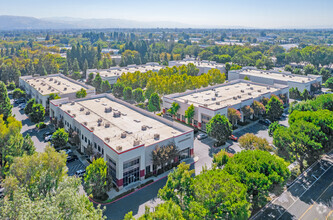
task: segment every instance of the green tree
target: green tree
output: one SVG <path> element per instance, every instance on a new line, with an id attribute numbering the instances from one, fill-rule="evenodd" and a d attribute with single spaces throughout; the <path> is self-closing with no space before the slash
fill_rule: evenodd
<path id="1" fill-rule="evenodd" d="M 76 98 L 85 98 L 87 95 L 87 93 L 85 89 L 81 88 L 80 90 L 76 92 Z"/>
<path id="2" fill-rule="evenodd" d="M 168 109 L 168 111 L 173 117 L 174 119 L 177 115 L 177 113 L 180 107 L 180 105 L 178 103 L 174 102 L 173 102 L 171 107 L 172 108 Z"/>
<path id="3" fill-rule="evenodd" d="M 32 99 L 30 99 L 27 103 L 25 108 L 24 109 L 25 114 L 30 115 L 28 114 L 32 113 L 33 109 L 32 111 L 33 105 L 37 104 L 36 103 L 36 101 L 33 97 Z"/>
<path id="4" fill-rule="evenodd" d="M 75 71 L 75 72 L 72 73 L 71 76 L 72 79 L 77 80 L 82 78 L 82 76 L 80 72 Z"/>
<path id="5" fill-rule="evenodd" d="M 309 64 L 304 67 L 304 71 L 305 75 L 309 75 L 309 74 L 313 75 L 317 75 L 318 74 L 317 70 L 313 65 Z"/>
<path id="6" fill-rule="evenodd" d="M 232 126 L 227 118 L 223 115 L 217 114 L 207 123 L 206 128 L 207 133 L 212 137 L 216 139 L 221 143 L 222 143 L 226 142 L 229 137 L 232 133 Z"/>
<path id="7" fill-rule="evenodd" d="M 66 145 L 68 141 L 69 134 L 66 132 L 64 128 L 58 128 L 56 132 L 52 135 L 51 143 L 53 144 L 55 148 L 58 148 L 66 146 Z"/>
<path id="8" fill-rule="evenodd" d="M 241 110 L 243 114 L 244 118 L 250 118 L 254 113 L 254 111 L 250 106 L 246 105 L 248 106 L 243 106 L 241 109 Z"/>
<path id="9" fill-rule="evenodd" d="M 252 106 L 253 112 L 256 117 L 257 117 L 262 114 L 266 111 L 265 106 L 261 103 L 255 100 L 254 101 L 251 106 Z"/>
<path id="10" fill-rule="evenodd" d="M 273 185 L 284 185 L 290 176 L 290 172 L 286 165 L 285 161 L 281 158 L 277 156 L 272 155 L 268 152 L 257 150 L 246 150 L 236 154 L 230 159 L 223 169 L 232 175 L 242 183 L 247 186 L 247 192 L 249 200 L 252 204 L 253 210 L 266 204 L 269 193 L 274 190 Z"/>
<path id="11" fill-rule="evenodd" d="M 329 72 L 330 71 L 324 68 L 321 68 L 319 74 L 320 75 L 322 76 L 322 81 L 324 82 L 328 81 L 326 80 L 331 77 L 331 73 Z"/>
<path id="12" fill-rule="evenodd" d="M 123 96 L 123 92 L 125 87 L 123 83 L 118 82 L 114 84 L 113 87 L 113 91 L 112 89 L 113 95 L 117 98 L 119 98 Z"/>
<path id="13" fill-rule="evenodd" d="M 152 112 L 160 111 L 161 110 L 160 107 L 160 99 L 157 93 L 152 93 L 149 99 L 148 106 L 148 110 Z"/>
<path id="14" fill-rule="evenodd" d="M 73 72 L 80 72 L 79 62 L 78 62 L 77 58 L 74 58 L 73 65 L 72 63 L 72 68 Z"/>
<path id="15" fill-rule="evenodd" d="M 274 122 L 269 125 L 268 132 L 269 136 L 271 136 L 272 137 L 274 133 L 274 132 L 277 128 L 281 126 L 278 121 L 276 121 Z"/>
<path id="16" fill-rule="evenodd" d="M 93 86 L 95 87 L 96 91 L 100 92 L 101 89 L 102 79 L 99 73 L 98 72 L 94 79 L 92 83 Z"/>
<path id="17" fill-rule="evenodd" d="M 250 210 L 251 204 L 247 200 L 247 187 L 243 184 L 238 182 L 236 177 L 234 177 L 223 170 L 218 169 L 216 170 L 210 170 L 202 173 L 194 178 L 193 187 L 193 194 L 194 199 L 190 202 L 189 209 L 189 219 L 248 219 L 250 215 Z"/>
<path id="18" fill-rule="evenodd" d="M 230 154 L 224 150 L 222 150 L 217 153 L 213 155 L 213 163 L 214 167 L 220 168 L 221 169 L 228 161 L 231 156 L 231 154 Z"/>
<path id="19" fill-rule="evenodd" d="M 83 64 L 82 78 L 83 76 L 84 80 L 86 78 L 87 70 L 89 67 L 88 66 L 88 62 L 86 58 Z"/>
<path id="20" fill-rule="evenodd" d="M 188 125 L 189 124 L 193 123 L 192 122 L 192 120 L 195 114 L 195 109 L 193 104 L 191 104 L 187 109 L 186 111 L 185 109 L 185 118 L 187 118 Z"/>
<path id="21" fill-rule="evenodd" d="M 244 80 L 248 80 L 249 81 L 250 80 L 248 76 L 246 76 L 245 75 Z"/>
<path id="22" fill-rule="evenodd" d="M 272 96 L 268 102 L 266 106 L 266 110 L 267 116 L 268 116 L 270 120 L 274 121 L 282 116 L 284 110 L 283 103 L 278 97 L 274 96 Z"/>
<path id="23" fill-rule="evenodd" d="M 241 120 L 241 113 L 237 110 L 233 108 L 228 108 L 228 116 L 229 122 L 230 120 L 232 124 L 234 127 L 237 123 L 237 121 Z"/>
<path id="24" fill-rule="evenodd" d="M 9 90 L 13 90 L 16 89 L 16 85 L 15 82 L 11 81 L 13 82 L 10 82 L 7 86 L 8 91 Z"/>
<path id="25" fill-rule="evenodd" d="M 136 88 L 133 92 L 133 96 L 134 100 L 138 103 L 144 102 L 145 100 L 143 93 L 143 90 L 140 88 Z"/>
<path id="26" fill-rule="evenodd" d="M 45 120 L 45 109 L 42 104 L 34 104 L 32 107 L 32 111 L 33 112 L 29 113 L 29 117 L 30 119 L 33 123 L 37 123 Z"/>
<path id="27" fill-rule="evenodd" d="M 13 94 L 13 98 L 15 99 L 24 98 L 26 95 L 25 91 L 23 91 L 19 88 L 15 88 L 17 89 L 14 89 Z"/>
<path id="28" fill-rule="evenodd" d="M 111 189 L 112 185 L 112 181 L 110 176 L 107 171 L 107 165 L 104 159 L 103 158 L 99 158 L 94 160 L 93 161 L 86 169 L 86 173 L 84 176 L 84 186 L 86 191 L 89 195 L 92 194 L 93 198 L 101 199 L 101 198 L 105 197 L 105 194 Z"/>
<path id="29" fill-rule="evenodd" d="M 111 86 L 109 82 L 106 80 L 104 80 L 101 85 L 101 88 L 102 92 L 107 92 L 111 90 Z"/>
<path id="30" fill-rule="evenodd" d="M 289 65 L 285 65 L 284 70 L 288 72 L 292 72 L 293 70 L 291 66 Z"/>
<path id="31" fill-rule="evenodd" d="M 88 78 L 86 83 L 89 85 L 92 85 L 94 78 L 94 74 L 93 73 L 89 73 Z"/>
<path id="32" fill-rule="evenodd" d="M 10 98 L 9 100 L 7 89 L 5 84 L 1 81 L 0 82 L 0 115 L 3 115 L 5 121 L 10 115 L 11 117 L 12 111 L 12 105 L 10 103 Z"/>
<path id="33" fill-rule="evenodd" d="M 325 86 L 330 89 L 333 90 L 333 77 L 331 77 L 327 79 L 325 83 Z"/>
<path id="34" fill-rule="evenodd" d="M 130 87 L 125 87 L 123 93 L 124 100 L 131 100 L 132 98 L 132 88 Z"/>

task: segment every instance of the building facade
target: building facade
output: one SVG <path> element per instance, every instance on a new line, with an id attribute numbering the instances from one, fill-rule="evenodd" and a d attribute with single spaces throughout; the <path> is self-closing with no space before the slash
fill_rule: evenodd
<path id="1" fill-rule="evenodd" d="M 183 65 L 187 65 L 190 63 L 194 64 L 199 70 L 199 75 L 206 73 L 211 69 L 216 69 L 220 70 L 221 73 L 226 73 L 225 65 L 220 63 L 216 63 L 215 61 L 198 61 L 192 58 L 185 58 L 187 59 L 173 61 L 169 61 L 169 67 L 177 66 L 178 67 Z"/>
<path id="2" fill-rule="evenodd" d="M 193 126 L 205 131 L 206 129 L 206 125 L 212 117 L 218 114 L 224 115 L 227 117 L 228 108 L 233 108 L 238 110 L 242 113 L 242 117 L 241 121 L 243 121 L 243 114 L 241 110 L 243 106 L 251 105 L 255 100 L 260 101 L 263 97 L 270 98 L 272 94 L 277 95 L 284 95 L 289 100 L 289 90 L 287 86 L 281 85 L 269 85 L 252 82 L 244 80 L 235 80 L 227 83 L 189 91 L 182 93 L 173 94 L 167 95 L 162 98 L 163 102 L 163 110 L 164 114 L 171 107 L 173 102 L 179 103 L 180 107 L 177 114 L 176 119 L 183 122 L 186 122 L 185 117 L 185 112 L 189 106 L 193 104 L 195 111 L 194 117 L 191 123 Z"/>
<path id="3" fill-rule="evenodd" d="M 82 88 L 86 90 L 88 97 L 95 94 L 95 88 L 91 86 L 79 82 L 65 76 L 61 74 L 53 74 L 51 75 L 34 77 L 32 76 L 23 76 L 19 78 L 19 84 L 21 88 L 25 90 L 28 96 L 32 98 L 35 98 L 37 103 L 42 104 L 45 108 L 49 107 L 48 97 L 49 99 L 50 94 L 58 94 L 61 98 L 76 99 L 76 92 L 82 89 Z"/>
<path id="4" fill-rule="evenodd" d="M 72 101 L 67 98 L 65 99 L 51 100 L 50 115 L 54 119 L 63 121 L 64 127 L 67 131 L 72 130 L 77 132 L 80 138 L 80 147 L 82 152 L 86 151 L 88 147 L 92 148 L 94 152 L 100 154 L 107 162 L 109 169 L 109 173 L 117 186 L 121 188 L 137 181 L 144 179 L 146 175 L 154 173 L 159 169 L 152 159 L 152 151 L 159 147 L 166 146 L 171 144 L 177 147 L 179 151 L 179 157 L 173 159 L 174 162 L 186 158 L 193 156 L 193 144 L 194 138 L 193 129 L 187 127 L 181 124 L 167 120 L 116 98 L 109 94 L 101 94 L 86 98 Z"/>
<path id="5" fill-rule="evenodd" d="M 299 92 L 303 92 L 305 88 L 306 90 L 311 91 L 311 87 L 316 88 L 320 88 L 322 83 L 322 76 L 318 75 L 306 75 L 308 76 L 302 75 L 292 74 L 289 72 L 280 72 L 275 70 L 271 70 L 267 71 L 258 69 L 254 67 L 244 67 L 240 70 L 232 70 L 228 72 L 228 80 L 245 79 L 243 78 L 248 77 L 250 81 L 267 84 L 271 85 L 278 84 L 286 85 L 290 88 L 295 87 L 293 88 L 298 88 Z"/>

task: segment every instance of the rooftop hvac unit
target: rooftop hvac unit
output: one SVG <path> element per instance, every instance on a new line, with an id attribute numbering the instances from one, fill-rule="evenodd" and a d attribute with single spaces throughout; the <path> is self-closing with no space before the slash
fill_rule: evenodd
<path id="1" fill-rule="evenodd" d="M 160 134 L 156 134 L 158 133 L 154 134 L 154 139 L 157 140 L 160 138 Z"/>
<path id="2" fill-rule="evenodd" d="M 87 122 L 83 122 L 84 125 L 87 126 Z"/>
<path id="3" fill-rule="evenodd" d="M 108 113 L 112 111 L 112 107 L 105 107 L 105 113 Z"/>
<path id="4" fill-rule="evenodd" d="M 86 115 L 90 115 L 90 111 L 88 111 L 87 110 Z"/>
<path id="5" fill-rule="evenodd" d="M 141 128 L 142 132 L 143 131 L 147 130 L 147 126 L 146 125 L 142 125 Z"/>
<path id="6" fill-rule="evenodd" d="M 105 128 L 109 128 L 110 127 L 110 123 L 106 123 L 105 126 Z"/>
<path id="7" fill-rule="evenodd" d="M 53 81 L 53 78 L 50 78 L 49 81 Z"/>
<path id="8" fill-rule="evenodd" d="M 122 132 L 121 134 L 121 138 L 126 138 L 127 133 L 126 132 Z"/>
<path id="9" fill-rule="evenodd" d="M 261 89 L 258 89 L 258 92 L 261 92 Z"/>
<path id="10" fill-rule="evenodd" d="M 63 104 L 59 104 L 59 107 L 63 106 L 61 105 Z"/>
<path id="11" fill-rule="evenodd" d="M 103 139 L 107 142 L 110 142 L 110 138 L 108 137 L 107 137 Z"/>
<path id="12" fill-rule="evenodd" d="M 74 119 L 76 116 L 76 114 L 73 114 Z"/>
<path id="13" fill-rule="evenodd" d="M 72 112 L 70 111 L 72 110 L 67 110 L 68 113 Z"/>
<path id="14" fill-rule="evenodd" d="M 90 127 L 90 130 L 93 131 L 94 131 L 94 127 Z"/>
<path id="15" fill-rule="evenodd" d="M 68 89 L 66 88 L 62 89 L 65 91 Z"/>
<path id="16" fill-rule="evenodd" d="M 121 113 L 118 111 L 113 113 L 113 117 L 120 117 Z"/>
<path id="17" fill-rule="evenodd" d="M 84 108 L 82 107 L 81 106 L 80 111 L 84 111 Z"/>
<path id="18" fill-rule="evenodd" d="M 250 90 L 254 90 L 254 88 L 252 87 L 250 87 Z"/>
<path id="19" fill-rule="evenodd" d="M 98 122 L 97 126 L 98 125 L 99 128 L 102 124 L 101 122 Z"/>
<path id="20" fill-rule="evenodd" d="M 134 146 L 140 145 L 140 140 L 134 140 L 133 145 Z"/>
<path id="21" fill-rule="evenodd" d="M 102 122 L 102 118 L 99 118 L 98 121 L 98 123 L 101 123 Z"/>
<path id="22" fill-rule="evenodd" d="M 216 91 L 215 96 L 216 97 L 218 97 L 218 93 Z"/>
<path id="23" fill-rule="evenodd" d="M 122 150 L 122 146 L 117 146 L 116 149 L 117 151 L 121 151 Z"/>
<path id="24" fill-rule="evenodd" d="M 187 98 L 186 100 L 184 100 L 185 103 L 189 103 L 188 102 Z"/>
<path id="25" fill-rule="evenodd" d="M 268 85 L 267 90 L 270 90 L 270 87 Z"/>
<path id="26" fill-rule="evenodd" d="M 248 95 L 252 95 L 253 94 L 249 92 Z"/>
<path id="27" fill-rule="evenodd" d="M 248 86 L 250 86 L 249 82 L 247 85 Z"/>
<path id="28" fill-rule="evenodd" d="M 214 101 L 217 99 L 214 97 L 212 97 L 211 100 Z"/>
<path id="29" fill-rule="evenodd" d="M 216 102 L 216 105 L 220 105 L 220 102 Z"/>
<path id="30" fill-rule="evenodd" d="M 243 93 L 246 91 L 242 90 L 240 91 Z"/>
<path id="31" fill-rule="evenodd" d="M 232 98 L 235 100 L 237 100 L 237 97 L 235 96 Z"/>
<path id="32" fill-rule="evenodd" d="M 71 102 L 71 105 L 75 105 L 75 102 Z"/>
<path id="33" fill-rule="evenodd" d="M 59 81 L 57 85 L 60 85 L 61 83 Z"/>

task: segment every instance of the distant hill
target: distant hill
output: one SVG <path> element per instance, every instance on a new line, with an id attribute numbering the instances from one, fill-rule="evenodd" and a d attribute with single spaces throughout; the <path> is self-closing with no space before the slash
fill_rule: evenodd
<path id="1" fill-rule="evenodd" d="M 20 30 L 43 29 L 80 29 L 111 28 L 168 28 L 187 28 L 191 26 L 185 24 L 174 22 L 146 22 L 136 21 L 121 19 L 85 19 L 64 17 L 62 18 L 44 18 L 40 19 L 32 17 L 14 16 L 2 15 L 0 18 L 0 30 Z"/>

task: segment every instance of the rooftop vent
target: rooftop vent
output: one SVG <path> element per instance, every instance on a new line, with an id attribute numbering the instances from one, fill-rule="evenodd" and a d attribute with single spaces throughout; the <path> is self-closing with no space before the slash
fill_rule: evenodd
<path id="1" fill-rule="evenodd" d="M 121 134 L 121 138 L 126 138 L 127 133 L 126 132 L 122 132 Z"/>
<path id="2" fill-rule="evenodd" d="M 235 100 L 237 100 L 237 97 L 235 96 L 232 98 Z"/>
<path id="3" fill-rule="evenodd" d="M 84 125 L 87 126 L 87 122 L 83 122 Z"/>
<path id="4" fill-rule="evenodd" d="M 70 111 L 72 110 L 67 110 L 68 113 L 72 112 Z"/>
<path id="5" fill-rule="evenodd" d="M 270 90 L 270 87 L 268 85 L 267 90 Z"/>
<path id="6" fill-rule="evenodd" d="M 185 101 L 184 99 L 184 103 L 188 103 L 188 102 L 187 98 Z"/>
<path id="7" fill-rule="evenodd" d="M 239 98 L 241 98 L 241 95 L 236 96 Z"/>
<path id="8" fill-rule="evenodd" d="M 118 111 L 113 113 L 113 117 L 120 117 L 121 113 Z"/>
<path id="9" fill-rule="evenodd" d="M 143 131 L 147 130 L 147 126 L 146 125 L 142 125 L 141 128 L 142 132 Z"/>
<path id="10" fill-rule="evenodd" d="M 122 146 L 117 146 L 116 149 L 118 151 L 122 151 Z"/>
<path id="11" fill-rule="evenodd" d="M 247 85 L 248 86 L 250 86 L 249 82 Z"/>
<path id="12" fill-rule="evenodd" d="M 65 87 L 64 90 L 65 91 L 68 89 Z"/>
<path id="13" fill-rule="evenodd" d="M 108 113 L 112 111 L 112 107 L 105 107 L 105 113 Z"/>
<path id="14" fill-rule="evenodd" d="M 204 104 L 204 107 L 208 107 L 208 104 Z"/>
<path id="15" fill-rule="evenodd" d="M 242 90 L 240 91 L 243 93 L 246 91 Z"/>
<path id="16" fill-rule="evenodd" d="M 110 127 L 110 123 L 106 123 L 105 126 L 105 128 L 109 128 Z"/>
<path id="17" fill-rule="evenodd" d="M 63 104 L 59 104 L 59 107 L 63 106 L 61 105 Z"/>
<path id="18" fill-rule="evenodd" d="M 75 105 L 75 102 L 71 102 L 71 105 Z"/>
<path id="19" fill-rule="evenodd" d="M 53 87 L 49 86 L 48 89 L 49 90 Z"/>
<path id="20" fill-rule="evenodd" d="M 121 115 L 126 116 L 128 114 L 124 113 L 121 113 Z"/>
<path id="21" fill-rule="evenodd" d="M 53 81 L 53 78 L 49 78 L 49 81 Z"/>
<path id="22" fill-rule="evenodd" d="M 306 81 L 302 80 L 302 84 L 303 83 Z"/>
<path id="23" fill-rule="evenodd" d="M 250 93 L 249 91 L 248 95 L 252 95 L 251 91 Z"/>
<path id="24" fill-rule="evenodd" d="M 220 102 L 216 102 L 216 105 L 220 105 Z"/>
<path id="25" fill-rule="evenodd" d="M 155 135 L 154 133 L 154 139 L 157 140 L 160 138 L 160 134 L 156 133 Z"/>
<path id="26" fill-rule="evenodd" d="M 90 115 L 90 111 L 88 111 L 87 110 L 86 115 Z"/>
<path id="27" fill-rule="evenodd" d="M 60 82 L 59 81 L 57 85 L 60 85 L 62 83 Z"/>
<path id="28" fill-rule="evenodd" d="M 290 76 L 289 74 L 289 78 L 292 78 L 291 74 Z"/>
<path id="29" fill-rule="evenodd" d="M 98 121 L 98 123 L 101 123 L 102 122 L 102 118 L 99 118 Z"/>
<path id="30" fill-rule="evenodd" d="M 216 97 L 212 97 L 211 100 L 214 101 L 216 100 Z"/>
<path id="31" fill-rule="evenodd" d="M 254 88 L 252 87 L 250 87 L 250 90 L 254 90 Z"/>
<path id="32" fill-rule="evenodd" d="M 90 130 L 93 131 L 94 131 L 94 127 L 90 127 Z"/>
<path id="33" fill-rule="evenodd" d="M 107 137 L 103 139 L 107 142 L 110 142 L 110 138 L 108 137 Z"/>
<path id="34" fill-rule="evenodd" d="M 73 114 L 74 119 L 76 116 L 76 114 Z"/>
<path id="35" fill-rule="evenodd" d="M 134 118 L 134 122 L 140 123 L 142 121 L 135 119 Z"/>
<path id="36" fill-rule="evenodd" d="M 81 106 L 80 111 L 84 111 L 84 108 L 82 107 Z"/>
<path id="37" fill-rule="evenodd" d="M 261 89 L 256 90 L 259 92 L 261 92 Z"/>
<path id="38" fill-rule="evenodd" d="M 97 126 L 99 127 L 103 124 L 101 122 L 98 122 Z"/>

